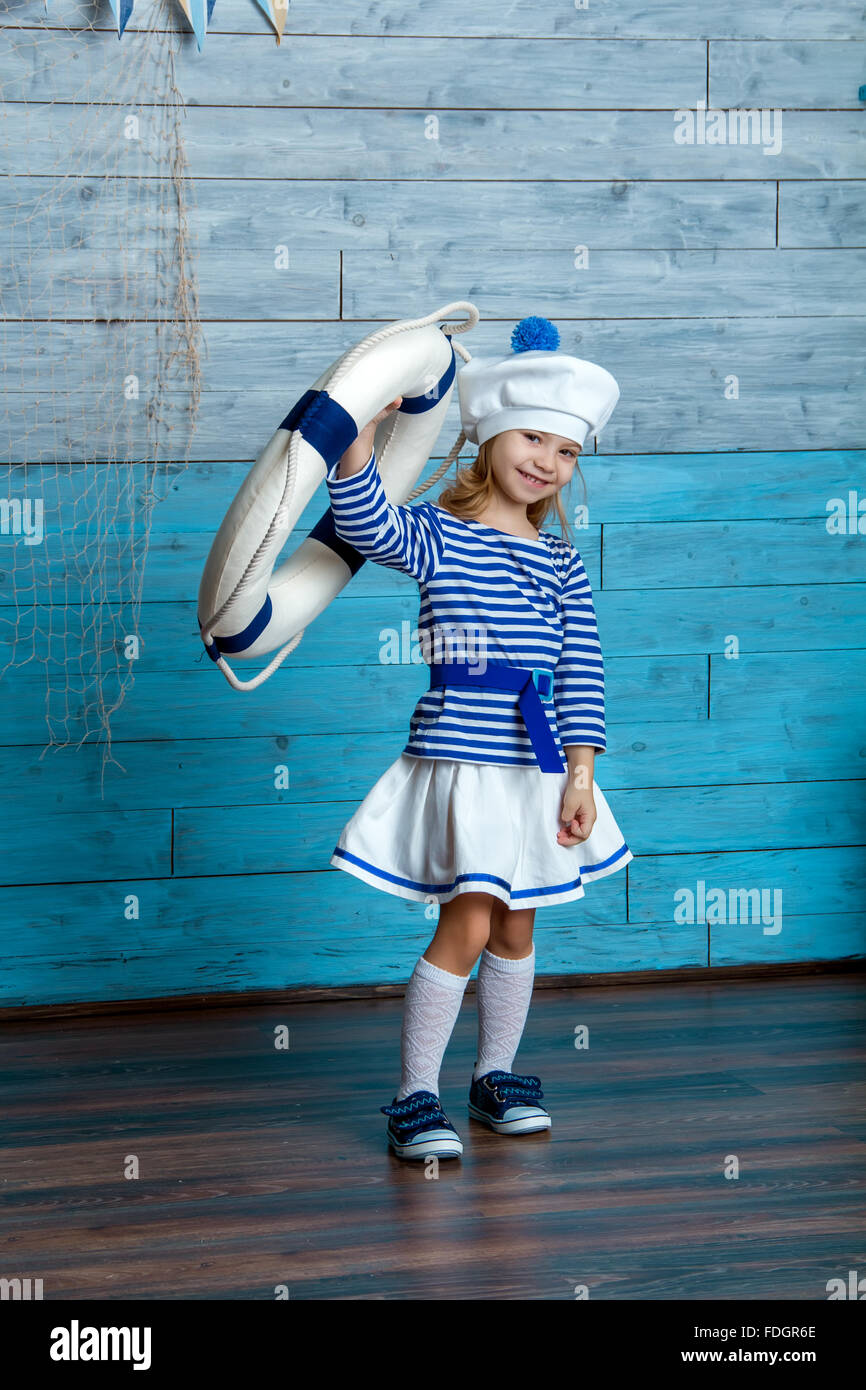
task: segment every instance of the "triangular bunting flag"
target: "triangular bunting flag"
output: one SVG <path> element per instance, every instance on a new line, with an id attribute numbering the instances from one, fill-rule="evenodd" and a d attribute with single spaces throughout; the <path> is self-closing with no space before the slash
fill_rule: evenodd
<path id="1" fill-rule="evenodd" d="M 277 46 L 280 46 L 281 39 L 285 26 L 290 0 L 257 0 L 258 4 L 273 25 L 277 38 Z"/>
<path id="2" fill-rule="evenodd" d="M 213 11 L 215 0 L 180 0 L 181 6 L 195 33 L 197 42 L 197 50 L 201 52 L 204 41 Z"/>
<path id="3" fill-rule="evenodd" d="M 117 22 L 119 40 L 122 36 L 133 11 L 134 0 L 110 0 L 111 8 Z"/>

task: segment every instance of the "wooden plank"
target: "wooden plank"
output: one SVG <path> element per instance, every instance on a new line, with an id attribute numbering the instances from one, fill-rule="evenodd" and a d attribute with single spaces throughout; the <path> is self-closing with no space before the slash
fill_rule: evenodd
<path id="1" fill-rule="evenodd" d="M 674 141 L 676 101 L 665 110 L 501 111 L 431 109 L 429 102 L 412 109 L 354 110 L 349 124 L 342 108 L 245 107 L 227 108 L 185 107 L 183 133 L 188 178 L 272 178 L 275 165 L 297 178 L 416 179 L 673 179 L 862 178 L 866 169 L 863 111 L 786 111 L 782 148 L 768 158 L 761 143 L 683 144 Z M 6 104 L 6 137 L 0 174 L 46 175 L 56 170 L 58 146 L 70 154 L 64 173 L 151 175 L 165 154 L 160 124 L 144 124 L 140 141 L 118 168 L 117 140 L 94 131 L 92 108 L 85 104 L 53 107 L 51 123 L 34 124 L 23 105 Z M 429 115 L 438 117 L 438 139 L 425 136 Z"/>
<path id="2" fill-rule="evenodd" d="M 418 255 L 417 249 L 393 252 L 349 248 L 343 255 L 343 313 L 348 317 L 367 318 L 376 313 L 399 319 L 402 306 L 429 293 L 446 300 L 450 285 L 472 282 L 472 300 L 485 318 L 507 317 L 515 301 L 531 301 L 536 313 L 556 320 L 565 303 L 578 304 L 586 317 L 645 319 L 664 317 L 754 317 L 851 316 L 866 313 L 866 252 L 854 249 L 816 250 L 604 250 L 591 245 L 577 269 L 572 247 L 551 251 L 499 251 L 479 264 L 474 250 L 444 248 L 434 259 Z"/>
<path id="3" fill-rule="evenodd" d="M 782 181 L 779 190 L 779 247 L 852 247 L 866 245 L 866 182 L 859 180 L 840 182 L 830 180 L 812 181 L 792 182 Z"/>
<path id="4" fill-rule="evenodd" d="M 336 768 L 341 796 L 359 802 L 403 750 L 407 727 L 386 732 L 360 733 L 351 728 L 332 734 L 228 737 L 211 730 L 209 736 L 160 741 L 112 742 L 111 757 L 103 768 L 103 750 L 94 743 L 47 748 L 43 736 L 34 745 L 0 746 L 0 806 L 12 811 L 22 796 L 48 813 L 72 811 L 199 807 L 215 804 L 254 805 L 274 799 L 277 776 L 288 770 L 288 786 L 278 788 L 279 802 L 308 804 L 333 799 Z M 864 776 L 866 753 L 859 727 L 830 717 L 816 740 L 814 719 L 794 715 L 782 722 L 760 714 L 740 717 L 734 739 L 728 721 L 712 720 L 666 725 L 642 719 L 608 728 L 608 750 L 596 758 L 596 780 L 605 792 L 628 789 L 842 780 Z"/>
<path id="5" fill-rule="evenodd" d="M 682 589 L 652 593 L 652 626 L 647 621 L 647 599 L 641 591 L 595 589 L 594 598 L 606 658 L 723 651 L 728 634 L 736 631 L 741 651 L 828 650 L 846 647 L 866 608 L 866 592 L 855 583 L 817 585 Z M 0 618 L 0 670 L 14 659 L 15 665 L 3 674 L 9 691 L 15 688 L 16 674 L 50 677 L 54 685 L 77 653 L 86 650 L 98 618 L 103 620 L 101 651 L 133 632 L 141 643 L 135 670 L 164 671 L 200 669 L 203 659 L 194 603 L 144 602 L 136 616 L 131 602 L 113 619 L 88 604 L 48 615 L 43 608 L 22 608 L 19 616 L 11 605 Z M 419 613 L 419 593 L 414 583 L 393 589 L 383 584 L 381 592 L 362 594 L 354 588 L 359 575 L 307 630 L 300 644 L 289 656 L 285 669 L 339 669 L 359 665 L 369 652 L 370 635 L 389 627 L 411 647 Z M 262 669 L 272 659 L 272 652 L 253 661 L 230 663 L 242 678 Z"/>
<path id="6" fill-rule="evenodd" d="M 725 181 L 723 192 L 714 182 L 619 180 L 413 180 L 328 180 L 266 177 L 253 183 L 242 178 L 199 181 L 187 213 L 191 235 L 205 251 L 196 260 L 197 275 L 206 276 L 211 258 L 228 253 L 273 258 L 275 241 L 284 242 L 291 252 L 331 252 L 350 247 L 391 250 L 471 248 L 489 255 L 493 225 L 498 249 L 550 250 L 585 242 L 609 248 L 749 247 L 768 248 L 775 246 L 776 182 L 769 177 L 762 181 Z M 84 274 L 93 272 L 93 252 L 112 251 L 122 238 L 129 248 L 159 247 L 176 230 L 177 210 L 159 179 L 142 180 L 131 203 L 128 183 L 85 174 L 62 178 L 22 174 L 15 181 L 15 197 L 0 207 L 0 253 L 6 263 L 35 247 L 62 249 L 81 258 Z M 22 223 L 27 223 L 27 240 L 21 243 Z M 10 297 L 5 313 L 12 313 L 15 301 Z"/>
<path id="7" fill-rule="evenodd" d="M 723 786 L 699 785 L 675 788 L 618 788 L 609 799 L 616 820 L 630 849 L 637 858 L 658 854 L 786 849 L 798 845 L 813 848 L 817 830 L 822 845 L 839 846 L 863 843 L 866 786 L 862 780 L 808 780 Z M 182 817 L 212 813 L 192 810 L 180 813 Z M 684 873 L 689 862 L 682 860 Z"/>
<path id="8" fill-rule="evenodd" d="M 687 581 L 690 586 L 784 584 L 862 580 L 866 575 L 866 558 L 858 535 L 830 535 L 821 520 L 784 519 L 776 521 L 767 519 L 758 521 L 631 524 L 612 523 L 605 526 L 603 563 L 605 589 L 676 587 L 678 582 Z"/>
<path id="9" fill-rule="evenodd" d="M 834 0 L 832 7 L 817 7 L 808 0 L 758 0 L 746 7 L 737 0 L 718 0 L 708 11 L 677 0 L 659 0 L 649 11 L 643 0 L 619 0 L 616 5 L 563 6 L 560 0 L 538 0 L 531 8 L 520 4 L 503 7 L 501 0 L 478 0 L 470 7 L 460 0 L 335 0 L 324 7 L 316 0 L 293 0 L 287 12 L 282 48 L 291 54 L 290 36 L 313 33 L 341 35 L 367 34 L 412 35 L 458 34 L 485 38 L 506 35 L 531 39 L 538 37 L 669 37 L 760 39 L 859 39 L 862 35 L 862 3 L 858 0 Z M 10 13 L 16 25 L 26 23 L 45 29 L 90 28 L 115 36 L 117 28 L 109 15 L 97 26 L 88 0 L 68 0 L 61 15 L 44 9 L 44 0 L 21 0 Z M 263 13 L 243 0 L 222 0 L 214 11 L 206 44 L 218 33 L 261 33 L 274 43 L 273 29 Z M 156 7 L 155 0 L 138 0 L 126 28 L 126 36 L 165 22 L 164 12 Z M 183 16 L 177 16 L 178 29 L 190 32 Z"/>
<path id="10" fill-rule="evenodd" d="M 837 847 L 821 846 L 764 851 L 700 852 L 686 858 L 678 854 L 640 857 L 639 873 L 629 864 L 629 919 L 635 922 L 668 920 L 673 934 L 679 928 L 674 914 L 682 901 L 683 926 L 694 926 L 688 913 L 699 912 L 702 899 L 718 889 L 724 895 L 719 907 L 724 919 L 715 926 L 716 941 L 725 931 L 724 921 L 737 920 L 737 925 L 762 938 L 763 959 L 792 959 L 790 955 L 775 956 L 775 946 L 784 944 L 784 920 L 787 915 L 862 913 L 866 904 L 866 884 L 862 873 L 863 847 Z M 741 892 L 754 892 L 756 888 L 765 898 L 738 899 L 729 895 Z M 777 925 L 781 912 L 781 932 L 764 931 Z M 781 908 L 773 893 L 782 890 Z"/>
<path id="11" fill-rule="evenodd" d="M 15 813 L 4 827 L 0 882 L 4 884 L 64 884 L 91 881 L 123 881 L 130 878 L 151 879 L 172 873 L 172 817 L 170 809 L 112 811 L 49 815 L 39 795 L 28 798 L 27 793 L 37 790 L 33 782 L 19 790 Z"/>
<path id="12" fill-rule="evenodd" d="M 858 89 L 862 82 L 866 45 L 861 41 L 761 42 L 732 42 L 726 37 L 708 43 L 709 103 L 713 108 L 860 108 Z"/>
<path id="13" fill-rule="evenodd" d="M 709 449 L 862 449 L 864 320 L 823 318 L 569 321 L 581 306 L 564 302 L 557 320 L 563 351 L 604 364 L 620 382 L 621 399 L 602 436 L 606 454 L 705 452 Z M 121 380 L 124 363 L 146 362 L 148 353 L 140 327 L 56 324 L 6 326 L 6 378 L 10 398 L 7 454 L 10 460 L 40 462 L 151 456 L 153 432 L 144 410 L 158 383 L 142 372 L 140 400 L 97 410 L 97 398 L 83 420 L 64 426 L 69 413 L 67 394 L 81 403 L 92 380 Z M 376 328 L 370 321 L 320 324 L 258 325 L 252 342 L 246 324 L 205 324 L 202 351 L 208 362 L 189 457 L 204 461 L 236 457 L 252 463 L 294 403 L 331 361 Z M 184 456 L 190 428 L 187 395 L 166 390 L 159 397 L 165 428 L 155 454 L 161 468 Z M 472 356 L 507 352 L 514 319 L 483 322 L 466 340 Z M 439 451 L 446 452 L 460 431 L 459 403 L 454 392 L 440 437 Z M 404 307 L 405 313 L 429 312 L 439 301 L 434 295 Z M 730 400 L 730 377 L 738 382 L 739 397 Z"/>
<path id="14" fill-rule="evenodd" d="M 580 467 L 588 482 L 592 520 L 596 522 L 751 520 L 758 518 L 827 518 L 827 498 L 835 496 L 845 497 L 866 463 L 866 450 L 747 451 L 692 454 L 650 454 L 606 460 L 606 443 L 603 435 L 598 455 L 581 458 Z"/>
<path id="15" fill-rule="evenodd" d="M 866 751 L 859 728 L 829 714 L 817 739 L 814 719 L 795 716 L 781 721 L 765 714 L 744 713 L 733 732 L 730 722 L 709 719 L 689 725 L 639 723 L 609 732 L 607 752 L 596 758 L 596 778 L 604 790 L 621 786 L 729 785 L 762 782 L 788 782 L 860 777 L 866 767 Z"/>
<path id="16" fill-rule="evenodd" d="M 402 727 L 408 735 L 409 716 L 430 682 L 426 666 L 405 663 L 381 664 L 375 633 L 370 635 L 367 663 L 342 670 L 340 680 L 327 683 L 327 699 L 323 699 L 321 673 L 309 668 L 286 668 L 283 681 L 270 680 L 251 692 L 234 692 L 204 657 L 200 670 L 169 672 L 134 672 L 134 684 L 112 717 L 112 740 L 152 740 L 193 738 L 203 730 L 226 737 L 296 734 L 338 732 L 350 727 L 357 732 L 390 732 Z M 707 701 L 706 657 L 696 655 L 613 661 L 609 662 L 608 722 L 648 718 L 647 693 L 656 695 L 650 709 L 653 721 L 701 720 Z M 44 731 L 44 678 L 14 672 L 15 699 L 10 701 L 4 722 L 4 744 L 38 743 Z M 117 679 L 109 670 L 98 684 L 106 702 L 115 702 Z M 76 681 L 72 707 L 82 702 L 81 682 Z M 84 681 L 84 688 L 95 698 L 98 683 Z"/>
<path id="17" fill-rule="evenodd" d="M 782 932 L 774 937 L 766 937 L 752 926 L 738 923 L 710 928 L 709 965 L 716 967 L 733 964 L 812 960 L 857 961 L 866 956 L 866 914 L 847 913 L 841 914 L 784 915 Z M 769 954 L 766 944 L 768 940 L 774 943 Z"/>
<path id="18" fill-rule="evenodd" d="M 791 715 L 805 717 L 810 714 L 818 720 L 850 718 L 855 729 L 862 723 L 861 715 L 866 679 L 866 647 L 827 653 L 805 651 L 770 654 L 747 653 L 734 660 L 726 660 L 721 653 L 710 655 L 710 718 L 732 721 L 757 698 L 784 719 Z"/>
<path id="19" fill-rule="evenodd" d="M 20 245 L 0 263 L 0 292 L 10 307 L 9 318 L 46 318 L 62 315 L 70 319 L 128 319 L 150 315 L 172 321 L 174 304 L 155 300 L 153 251 L 128 243 L 132 229 L 126 229 L 123 244 L 100 252 L 97 265 L 90 246 L 75 248 L 53 234 L 49 255 L 27 256 L 25 290 L 22 294 L 22 258 Z M 339 255 L 337 249 L 298 249 L 273 243 L 265 255 L 260 248 L 246 246 L 210 251 L 196 259 L 195 273 L 199 312 L 203 318 L 288 321 L 339 317 Z"/>
<path id="20" fill-rule="evenodd" d="M 209 30 L 206 53 L 186 44 L 177 51 L 172 75 L 186 110 L 199 107 L 224 111 L 250 106 L 250 84 L 238 81 L 238 73 L 255 73 L 256 99 L 272 113 L 287 107 L 357 109 L 424 107 L 442 110 L 470 107 L 485 110 L 518 106 L 539 110 L 640 109 L 691 105 L 706 92 L 706 45 L 699 40 L 600 40 L 563 36 L 534 39 L 528 55 L 522 38 L 490 37 L 482 43 L 463 34 L 461 27 L 432 37 L 295 34 L 288 50 L 253 35 Z M 100 43 L 81 42 L 79 34 L 55 30 L 52 39 L 51 98 L 56 103 L 109 101 L 118 78 Z M 22 29 L 13 50 L 0 51 L 0 84 L 5 92 L 14 81 L 15 99 L 29 103 L 45 99 L 43 34 Z M 141 89 L 160 91 L 165 82 L 162 48 L 139 40 Z M 532 82 L 523 94 L 514 84 L 515 66 L 531 60 Z"/>

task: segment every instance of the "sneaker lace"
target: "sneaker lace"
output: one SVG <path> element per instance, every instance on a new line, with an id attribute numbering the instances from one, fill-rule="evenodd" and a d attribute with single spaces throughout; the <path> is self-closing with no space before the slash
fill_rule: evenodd
<path id="1" fill-rule="evenodd" d="M 514 1099 L 520 1101 L 529 1101 L 542 1099 L 544 1095 L 539 1076 L 525 1075 L 502 1071 L 493 1071 L 484 1078 L 500 1097 Z"/>
<path id="2" fill-rule="evenodd" d="M 424 1093 L 389 1105 L 380 1107 L 381 1113 L 401 1119 L 412 1119 L 419 1122 L 435 1119 L 447 1121 L 438 1099 L 431 1093 Z"/>

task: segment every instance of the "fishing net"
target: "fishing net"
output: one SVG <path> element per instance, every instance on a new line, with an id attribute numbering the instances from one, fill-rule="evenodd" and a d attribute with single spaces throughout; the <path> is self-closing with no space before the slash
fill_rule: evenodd
<path id="1" fill-rule="evenodd" d="M 23 727 L 10 741 L 57 747 L 94 741 L 103 747 L 102 777 L 111 754 L 111 721 L 149 655 L 141 629 L 142 592 L 155 508 L 188 462 L 200 397 L 200 327 L 190 228 L 195 203 L 182 140 L 183 102 L 175 80 L 175 61 L 184 36 L 168 0 L 157 0 L 121 41 L 109 27 L 97 33 L 84 8 L 70 6 L 66 25 L 59 4 L 50 9 L 0 0 L 3 189 L 0 327 L 5 384 L 0 429 L 2 440 L 0 619 L 0 676 Z"/>

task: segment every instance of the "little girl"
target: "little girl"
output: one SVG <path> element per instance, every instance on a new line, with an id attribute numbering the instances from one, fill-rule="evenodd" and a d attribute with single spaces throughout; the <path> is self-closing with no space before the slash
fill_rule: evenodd
<path id="1" fill-rule="evenodd" d="M 510 1071 L 528 1014 L 534 976 L 534 909 L 581 898 L 588 883 L 623 868 L 633 857 L 594 778 L 595 755 L 606 750 L 603 663 L 589 582 L 580 555 L 567 540 L 539 528 L 553 510 L 569 535 L 559 493 L 570 481 L 587 434 L 599 434 L 619 399 L 618 383 L 601 366 L 558 353 L 559 333 L 550 321 L 532 316 L 513 329 L 511 355 L 471 359 L 457 376 L 463 432 L 479 447 L 477 457 L 434 502 L 395 506 L 386 499 L 373 448 L 376 425 L 401 403 L 400 396 L 370 422 L 326 476 L 336 533 L 365 557 L 413 576 L 420 586 L 419 638 L 430 670 L 430 689 L 417 701 L 403 753 L 377 781 L 343 829 L 330 862 L 380 889 L 407 899 L 441 904 L 436 932 L 407 984 L 401 1040 L 401 1085 L 386 1113 L 388 1143 L 399 1158 L 459 1156 L 463 1145 L 439 1103 L 439 1072 L 472 968 L 477 960 L 478 1050 L 469 1091 L 469 1113 L 501 1135 L 523 1134 L 551 1127 L 539 1078 Z"/>

